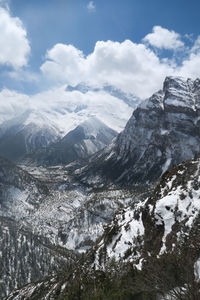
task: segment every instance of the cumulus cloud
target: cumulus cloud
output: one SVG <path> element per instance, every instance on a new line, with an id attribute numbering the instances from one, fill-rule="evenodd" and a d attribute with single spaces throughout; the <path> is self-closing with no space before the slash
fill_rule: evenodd
<path id="1" fill-rule="evenodd" d="M 96 11 L 96 7 L 94 3 L 94 1 L 90 1 L 87 6 L 89 12 L 95 12 Z"/>
<path id="2" fill-rule="evenodd" d="M 177 75 L 183 76 L 185 77 L 189 77 L 194 79 L 195 78 L 200 77 L 200 51 L 197 53 L 191 53 L 188 59 L 184 60 L 181 67 L 176 70 Z"/>
<path id="3" fill-rule="evenodd" d="M 89 85 L 95 86 L 112 85 L 130 94 L 130 92 L 143 99 L 150 96 L 154 92 L 162 87 L 162 84 L 165 77 L 171 75 L 195 78 L 200 76 L 200 35 L 190 48 L 183 44 L 178 33 L 163 28 L 159 26 L 154 26 L 152 34 L 148 35 L 143 39 L 144 43 L 137 44 L 129 40 L 123 42 L 103 41 L 98 41 L 95 46 L 93 51 L 88 56 L 84 56 L 83 52 L 71 45 L 57 44 L 46 53 L 46 60 L 41 67 L 43 78 L 47 78 L 57 84 L 66 84 L 74 86 L 83 82 Z M 151 40 L 151 44 L 167 49 L 173 48 L 175 51 L 182 46 L 182 59 L 179 54 L 178 61 L 172 51 L 172 59 L 161 57 L 144 41 Z M 151 35 L 155 36 L 151 39 Z"/>
<path id="4" fill-rule="evenodd" d="M 26 65 L 28 60 L 28 56 L 30 52 L 30 47 L 26 31 L 20 19 L 16 17 L 11 17 L 9 10 L 3 7 L 0 7 L 0 64 L 3 64 L 11 66 L 16 69 L 17 69 Z"/>
<path id="5" fill-rule="evenodd" d="M 178 63 L 173 59 L 160 57 L 153 47 L 149 47 L 149 43 L 135 43 L 129 40 L 123 42 L 103 41 L 98 41 L 93 50 L 87 57 L 83 52 L 71 45 L 57 44 L 51 49 L 47 51 L 44 63 L 41 65 L 41 74 L 28 74 L 27 70 L 23 70 L 12 72 L 13 78 L 17 78 L 19 74 L 24 81 L 29 79 L 33 82 L 39 81 L 41 86 L 52 86 L 49 90 L 32 96 L 28 96 L 4 89 L 0 93 L 0 123 L 8 118 L 11 119 L 14 115 L 22 113 L 26 109 L 35 109 L 40 112 L 42 112 L 55 123 L 59 122 L 59 128 L 63 128 L 63 132 L 72 129 L 87 117 L 95 115 L 112 128 L 115 123 L 115 129 L 119 131 L 122 129 L 132 112 L 131 108 L 117 98 L 104 91 L 101 87 L 105 85 L 111 85 L 118 88 L 127 93 L 131 92 L 140 98 L 145 98 L 150 96 L 159 89 L 162 88 L 163 81 L 166 76 L 171 75 L 189 77 L 193 78 L 200 77 L 200 35 L 189 49 L 188 45 L 183 48 L 186 50 L 181 52 L 183 58 Z M 100 88 L 83 92 L 66 90 L 66 85 L 70 85 L 74 86 L 81 83 Z M 77 107 L 87 107 L 88 112 L 86 117 L 85 113 L 73 114 Z"/>
<path id="6" fill-rule="evenodd" d="M 85 60 L 82 52 L 71 45 L 57 44 L 51 49 L 47 52 L 46 57 L 47 61 L 41 66 L 41 70 L 45 75 L 48 78 L 53 81 L 57 81 L 69 83 L 73 85 L 77 84 L 82 79 L 84 71 L 84 64 Z"/>
<path id="7" fill-rule="evenodd" d="M 163 28 L 159 26 L 155 26 L 152 33 L 144 38 L 142 43 L 135 43 L 129 40 L 123 42 L 105 41 L 98 41 L 93 50 L 87 57 L 83 52 L 72 45 L 61 44 L 57 44 L 47 51 L 44 62 L 41 66 L 41 74 L 35 74 L 19 72 L 12 72 L 11 74 L 15 79 L 20 73 L 20 78 L 36 82 L 46 88 L 50 86 L 72 85 L 73 86 L 84 83 L 90 86 L 101 87 L 105 85 L 112 85 L 128 93 L 133 93 L 138 97 L 143 99 L 150 96 L 157 90 L 161 88 L 165 77 L 171 75 L 195 78 L 200 76 L 200 37 L 198 37 L 190 49 L 182 43 L 181 38 L 178 33 Z M 165 39 L 155 40 L 154 44 L 157 43 L 157 47 L 161 47 L 168 49 L 173 46 L 174 50 L 183 46 L 182 57 L 182 62 L 180 56 L 178 62 L 174 58 L 174 52 L 172 52 L 173 59 L 160 57 L 160 53 L 156 53 L 155 48 L 149 47 L 149 43 L 146 43 L 147 37 L 160 32 L 160 29 L 165 35 Z M 58 89 L 55 95 L 58 95 Z"/>
<path id="8" fill-rule="evenodd" d="M 172 30 L 171 31 L 167 29 L 160 26 L 154 26 L 152 32 L 153 33 L 150 33 L 144 37 L 143 41 L 148 43 L 153 46 L 157 48 L 162 49 L 174 50 L 184 46 L 184 44 L 181 40 L 180 38 L 181 38 L 179 34 Z"/>
<path id="9" fill-rule="evenodd" d="M 121 43 L 109 41 L 106 42 L 100 41 L 96 43 L 94 50 L 91 54 L 86 57 L 84 57 L 83 53 L 71 45 L 56 44 L 46 55 L 47 61 L 40 67 L 45 77 L 49 77 L 51 80 L 72 85 L 75 85 L 83 81 L 89 84 L 96 85 L 102 85 L 107 84 L 116 86 L 127 92 L 132 92 L 137 96 L 144 98 L 151 94 L 161 83 L 165 76 L 171 74 L 172 69 L 169 65 L 162 63 L 153 51 L 149 49 L 143 44 L 136 44 L 128 40 Z"/>

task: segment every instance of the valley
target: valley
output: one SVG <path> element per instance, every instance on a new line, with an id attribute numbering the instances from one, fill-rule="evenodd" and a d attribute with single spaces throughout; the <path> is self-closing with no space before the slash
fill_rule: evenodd
<path id="1" fill-rule="evenodd" d="M 199 287 L 199 260 L 200 164 L 199 160 L 200 146 L 200 81 L 174 77 L 167 77 L 161 90 L 137 106 L 122 132 L 118 134 L 96 117 L 91 117 L 66 134 L 53 134 L 53 139 L 49 140 L 49 131 L 44 131 L 44 122 L 33 134 L 32 127 L 27 125 L 23 118 L 18 117 L 17 121 L 20 125 L 16 128 L 16 119 L 4 122 L 0 129 L 0 152 L 3 157 L 3 145 L 12 150 L 17 141 L 21 147 L 20 133 L 27 145 L 18 157 L 10 155 L 0 159 L 0 220 L 1 224 L 0 239 L 0 258 L 2 266 L 0 281 L 0 296 L 7 300 L 60 299 L 112 299 L 116 296 L 120 299 L 168 299 L 189 299 L 191 284 L 196 294 Z M 189 260 L 181 270 L 184 260 Z M 26 139 L 31 132 L 32 138 Z M 169 266 L 164 274 L 165 265 Z"/>

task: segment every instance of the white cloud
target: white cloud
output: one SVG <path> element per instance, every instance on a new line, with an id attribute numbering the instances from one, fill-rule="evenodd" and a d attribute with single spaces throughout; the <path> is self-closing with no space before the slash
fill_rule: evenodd
<path id="1" fill-rule="evenodd" d="M 96 11 L 96 7 L 94 3 L 94 1 L 90 1 L 87 6 L 87 7 L 90 13 L 91 12 L 95 12 Z"/>
<path id="2" fill-rule="evenodd" d="M 7 8 L 0 7 L 0 64 L 3 64 L 11 66 L 16 69 L 26 65 L 28 60 L 28 56 L 30 52 L 30 47 L 29 42 L 27 38 L 27 34 L 20 19 L 16 17 L 12 17 L 9 12 Z"/>
<path id="3" fill-rule="evenodd" d="M 191 50 L 191 53 L 200 53 L 200 37 L 199 35 L 194 43 L 194 45 Z"/>
<path id="4" fill-rule="evenodd" d="M 70 45 L 58 44 L 48 51 L 46 56 L 46 60 L 41 67 L 43 78 L 47 78 L 57 84 L 64 84 L 75 85 L 84 82 L 89 85 L 100 86 L 107 84 L 115 86 L 126 92 L 130 92 L 141 98 L 149 97 L 154 92 L 162 87 L 163 80 L 169 75 L 179 75 L 181 76 L 195 78 L 200 76 L 200 37 L 198 37 L 194 43 L 193 47 L 189 50 L 185 45 L 181 62 L 180 57 L 178 64 L 175 59 L 164 58 L 160 59 L 158 54 L 157 54 L 145 44 L 137 44 L 127 40 L 121 43 L 110 41 L 98 41 L 95 46 L 93 52 L 86 57 L 84 56 L 83 52 Z"/>
<path id="5" fill-rule="evenodd" d="M 33 110 L 37 113 L 41 113 L 55 124 L 65 133 L 71 130 L 90 117 L 95 116 L 101 120 L 110 127 L 119 132 L 123 129 L 127 121 L 130 117 L 133 109 L 121 100 L 104 91 L 88 91 L 86 94 L 79 91 L 66 91 L 66 86 L 60 86 L 62 87 L 53 88 L 47 91 L 31 96 L 29 96 L 5 89 L 0 92 L 0 124 L 4 121 L 12 118 L 23 113 L 27 110 Z M 80 113 L 74 113 L 78 107 L 85 107 Z"/>
<path id="6" fill-rule="evenodd" d="M 112 85 L 126 92 L 130 92 L 141 98 L 145 98 L 151 96 L 156 90 L 160 89 L 166 76 L 173 75 L 195 78 L 200 76 L 200 38 L 199 36 L 190 50 L 186 44 L 182 50 L 182 62 L 179 54 L 178 64 L 172 51 L 172 59 L 168 58 L 160 58 L 158 53 L 150 47 L 148 43 L 135 43 L 129 40 L 123 42 L 103 41 L 98 41 L 95 46 L 93 51 L 87 56 L 81 51 L 72 45 L 57 44 L 51 49 L 47 51 L 44 63 L 41 66 L 41 74 L 28 73 L 23 71 L 12 72 L 10 76 L 16 79 L 20 77 L 23 81 L 28 80 L 39 84 L 45 88 L 52 86 L 70 85 L 74 86 L 81 83 L 85 83 L 89 85 L 101 87 L 104 85 Z M 160 28 L 169 34 L 168 45 L 175 45 L 173 49 L 182 45 L 179 35 L 173 31 L 169 31 L 161 27 Z M 164 42 L 160 42 L 160 46 L 164 47 Z M 153 31 L 156 32 L 155 28 L 159 26 L 155 26 Z"/>
<path id="7" fill-rule="evenodd" d="M 148 96 L 157 89 L 157 88 L 162 82 L 165 76 L 171 74 L 172 69 L 169 65 L 162 63 L 152 50 L 148 49 L 144 44 L 136 44 L 128 40 L 121 43 L 109 41 L 106 42 L 100 41 L 96 43 L 94 50 L 91 54 L 86 57 L 84 57 L 83 53 L 71 45 L 56 44 L 51 50 L 47 52 L 47 61 L 40 67 L 45 77 L 47 77 L 56 82 L 64 83 L 74 85 L 84 81 L 89 84 L 96 85 L 101 85 L 108 84 L 116 86 L 127 92 L 132 92 L 137 96 L 144 98 Z"/>
<path id="8" fill-rule="evenodd" d="M 45 75 L 48 78 L 53 81 L 65 82 L 74 85 L 80 82 L 83 76 L 84 72 L 84 64 L 85 60 L 82 52 L 71 45 L 57 44 L 51 49 L 47 52 L 46 57 L 47 61 L 41 66 L 41 70 Z"/>
<path id="9" fill-rule="evenodd" d="M 182 60 L 182 64 L 180 66 L 176 66 L 175 70 L 175 74 L 180 76 L 187 77 L 194 79 L 198 77 L 200 78 L 200 36 L 198 36 L 194 43 L 193 47 L 189 50 L 188 56 Z"/>
<path id="10" fill-rule="evenodd" d="M 200 52 L 196 53 L 191 53 L 188 59 L 184 60 L 181 67 L 176 70 L 177 75 L 183 76 L 185 77 L 189 77 L 194 79 L 198 77 L 200 78 Z"/>
<path id="11" fill-rule="evenodd" d="M 25 108 L 28 109 L 30 105 L 30 100 L 29 96 L 6 89 L 3 89 L 0 93 L 0 123 L 17 115 L 24 111 Z"/>
<path id="12" fill-rule="evenodd" d="M 172 30 L 171 31 L 167 29 L 160 26 L 154 26 L 153 28 L 153 32 L 146 35 L 143 41 L 148 43 L 153 46 L 161 49 L 165 49 L 174 50 L 184 46 L 184 43 L 181 41 L 180 36 L 179 34 Z"/>
<path id="13" fill-rule="evenodd" d="M 87 117 L 95 115 L 112 128 L 115 123 L 115 129 L 120 131 L 131 113 L 130 107 L 123 103 L 118 99 L 110 95 L 104 91 L 91 91 L 84 93 L 77 91 L 70 92 L 65 90 L 66 85 L 76 85 L 82 82 L 89 85 L 101 87 L 106 84 L 112 85 L 126 92 L 131 92 L 142 99 L 150 96 L 159 89 L 162 88 L 163 81 L 167 75 L 171 75 L 189 77 L 193 78 L 200 77 L 200 35 L 189 50 L 187 45 L 182 52 L 182 61 L 178 63 L 167 58 L 159 58 L 159 54 L 145 43 L 137 44 L 129 40 L 123 42 L 103 41 L 98 41 L 95 46 L 93 51 L 88 56 L 84 56 L 83 52 L 71 45 L 57 44 L 47 52 L 45 61 L 41 67 L 41 74 L 27 73 L 27 70 L 18 70 L 11 73 L 14 79 L 18 77 L 34 82 L 39 81 L 41 86 L 54 86 L 48 90 L 32 96 L 28 96 L 4 89 L 0 94 L 0 123 L 4 120 L 10 118 L 28 108 L 37 110 L 45 113 L 65 131 L 72 129 Z M 88 112 L 86 116 L 84 112 L 76 115 L 73 112 L 79 106 L 87 106 Z"/>

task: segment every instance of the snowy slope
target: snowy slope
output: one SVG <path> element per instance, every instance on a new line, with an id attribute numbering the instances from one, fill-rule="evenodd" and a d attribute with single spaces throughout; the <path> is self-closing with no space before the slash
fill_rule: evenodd
<path id="1" fill-rule="evenodd" d="M 94 274 L 90 270 L 96 270 L 96 284 L 100 276 L 109 280 L 108 273 L 112 277 L 112 273 L 116 265 L 120 268 L 123 262 L 126 263 L 125 268 L 131 267 L 132 272 L 137 275 L 142 282 L 141 288 L 153 288 L 153 291 L 158 291 L 164 296 L 159 299 L 170 299 L 172 294 L 176 295 L 179 288 L 185 296 L 183 299 L 189 299 L 188 292 L 191 296 L 191 285 L 187 284 L 195 281 L 186 281 L 192 279 L 193 273 L 196 279 L 199 280 L 199 261 L 200 231 L 199 227 L 200 209 L 200 159 L 195 159 L 181 164 L 171 169 L 162 176 L 159 183 L 149 197 L 145 201 L 141 201 L 123 208 L 116 215 L 111 223 L 104 227 L 103 235 L 97 241 L 93 249 L 86 255 L 85 260 L 81 266 L 81 273 L 79 261 L 73 272 L 73 276 L 77 270 L 79 276 L 89 279 L 95 280 Z M 40 295 L 40 291 L 44 291 L 43 299 L 58 299 L 64 295 L 64 290 L 69 287 L 70 282 L 64 277 L 60 278 L 52 275 L 51 280 L 44 280 L 39 283 L 33 283 L 16 292 L 16 294 L 12 293 L 8 299 L 14 299 L 15 296 L 24 297 L 24 299 L 34 299 L 34 295 Z M 123 274 L 114 273 L 118 280 L 122 275 L 127 276 Z M 174 286 L 175 278 L 182 286 Z M 142 277 L 140 272 L 134 272 L 135 268 L 139 270 L 143 270 Z M 165 277 L 166 273 L 171 274 L 172 278 Z M 181 270 L 177 269 L 179 266 L 179 259 L 181 264 Z M 186 270 L 186 278 L 182 277 Z M 177 280 L 177 272 L 181 273 Z M 161 266 L 161 274 L 160 270 L 157 266 Z M 118 193 L 117 197 L 119 200 L 120 196 Z M 165 279 L 164 288 L 162 284 Z M 132 284 L 130 280 L 128 284 Z M 146 286 L 146 283 L 151 284 Z"/>
<path id="2" fill-rule="evenodd" d="M 70 131 L 74 129 L 81 123 L 92 117 L 96 117 L 108 126 L 118 132 L 119 132 L 123 129 L 133 110 L 141 100 L 132 95 L 127 95 L 121 91 L 110 86 L 102 89 L 89 87 L 83 86 L 69 87 L 64 86 L 57 88 L 38 94 L 29 97 L 6 90 L 3 90 L 1 94 L 3 105 L 0 106 L 0 124 L 7 120 L 12 119 L 28 110 L 40 112 L 43 117 L 50 120 L 65 135 Z"/>
<path id="3" fill-rule="evenodd" d="M 25 154 L 29 154 L 38 149 L 44 147 L 57 141 L 86 121 L 95 117 L 106 126 L 118 132 L 124 129 L 124 127 L 132 112 L 140 100 L 131 95 L 127 95 L 122 92 L 111 87 L 105 87 L 105 89 L 95 89 L 91 87 L 69 87 L 64 86 L 32 96 L 26 97 L 10 91 L 4 91 L 1 93 L 3 104 L 0 108 L 0 155 L 16 161 Z M 92 154 L 96 149 L 98 150 L 103 147 L 86 141 L 82 147 L 92 149 Z"/>
<path id="4" fill-rule="evenodd" d="M 2 212 L 3 216 L 11 217 L 15 219 L 31 226 L 33 231 L 39 235 L 47 237 L 51 242 L 72 250 L 84 251 L 92 246 L 93 242 L 103 233 L 103 227 L 111 221 L 116 211 L 121 207 L 123 207 L 132 200 L 132 192 L 124 190 L 92 191 L 88 191 L 83 188 L 72 181 L 65 167 L 59 167 L 41 168 L 23 167 L 40 180 L 45 187 L 48 187 L 48 195 L 41 197 L 39 202 L 36 200 L 31 206 L 26 204 L 26 200 L 23 190 L 17 193 L 15 188 L 10 189 L 10 194 L 3 198 L 6 205 Z M 32 192 L 27 195 L 31 197 Z"/>
<path id="5" fill-rule="evenodd" d="M 91 247 L 96 239 L 103 233 L 105 224 L 108 224 L 112 219 L 116 211 L 128 203 L 132 200 L 132 192 L 120 190 L 112 191 L 90 192 L 73 182 L 66 167 L 36 168 L 32 168 L 25 167 L 25 169 L 31 171 L 32 175 L 8 161 L 4 159 L 0 159 L 0 221 L 1 225 L 0 234 L 0 261 L 2 266 L 0 280 L 0 297 L 19 287 L 37 279 L 42 279 L 53 271 L 62 266 L 67 267 L 67 262 L 75 258 L 77 254 L 73 254 L 73 250 L 84 252 Z"/>
<path id="6" fill-rule="evenodd" d="M 12 219 L 30 227 L 34 233 L 47 238 L 53 243 L 60 245 L 72 250 L 76 249 L 81 251 L 90 247 L 97 237 L 103 233 L 103 226 L 112 220 L 115 212 L 132 200 L 132 192 L 120 190 L 97 191 L 87 191 L 82 187 L 73 182 L 68 171 L 65 167 L 37 168 L 31 168 L 25 167 L 25 169 L 30 171 L 34 177 L 24 170 L 7 161 L 0 159 L 0 205 L 1 211 L 0 216 Z"/>
<path id="7" fill-rule="evenodd" d="M 79 178 L 86 183 L 90 182 L 96 184 L 96 178 L 98 177 L 99 184 L 111 181 L 112 183 L 129 185 L 142 183 L 143 184 L 148 184 L 158 179 L 168 168 L 188 159 L 194 158 L 195 154 L 200 152 L 200 124 L 199 120 L 200 110 L 200 79 L 194 80 L 172 77 L 167 77 L 163 86 L 163 90 L 156 93 L 151 97 L 140 104 L 129 120 L 124 130 L 118 136 L 115 142 L 110 146 L 97 155 L 92 158 L 90 164 L 83 170 L 81 170 Z"/>
<path id="8" fill-rule="evenodd" d="M 34 153 L 25 157 L 23 163 L 29 163 L 46 166 L 51 165 L 67 164 L 73 161 L 78 160 L 87 160 L 89 156 L 102 149 L 111 142 L 114 137 L 116 137 L 117 133 L 95 117 L 92 117 L 81 124 L 64 136 L 61 140 L 42 149 L 40 149 Z"/>
<path id="9" fill-rule="evenodd" d="M 74 256 L 69 252 L 62 250 L 54 245 L 44 236 L 40 236 L 35 232 L 31 222 L 31 217 L 33 212 L 37 211 L 38 207 L 50 196 L 49 190 L 46 185 L 35 178 L 12 163 L 4 159 L 0 159 L 0 298 L 7 294 L 15 288 L 19 287 L 28 283 L 42 278 L 61 268 L 65 264 Z"/>
<path id="10" fill-rule="evenodd" d="M 144 262 L 155 256 L 160 257 L 166 253 L 172 253 L 183 246 L 189 245 L 194 251 L 194 259 L 199 257 L 198 247 L 199 243 L 200 190 L 200 160 L 192 160 L 177 166 L 171 169 L 162 176 L 160 182 L 150 196 L 144 201 L 134 205 L 134 207 L 129 207 L 117 214 L 111 224 L 105 229 L 104 233 L 94 249 L 96 253 L 94 263 L 96 267 L 103 266 L 107 261 L 113 257 L 117 260 L 130 261 L 140 270 Z"/>
<path id="11" fill-rule="evenodd" d="M 56 141 L 62 136 L 62 133 L 58 127 L 50 120 L 37 111 L 28 110 L 22 114 L 8 121 L 6 121 L 0 125 L 0 155 L 14 161 L 17 160 L 24 155 L 28 153 L 31 153 L 37 149 L 48 146 L 47 145 Z"/>

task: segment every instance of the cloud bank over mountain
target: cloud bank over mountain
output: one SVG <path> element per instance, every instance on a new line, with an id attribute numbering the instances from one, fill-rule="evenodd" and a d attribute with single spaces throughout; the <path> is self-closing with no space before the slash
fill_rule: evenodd
<path id="1" fill-rule="evenodd" d="M 126 92 L 130 92 L 143 99 L 149 96 L 156 90 L 162 88 L 162 83 L 165 77 L 171 75 L 195 78 L 200 76 L 200 52 L 199 41 L 200 37 L 195 41 L 192 48 L 188 49 L 181 40 L 181 36 L 177 33 L 158 26 L 153 27 L 153 33 L 149 34 L 143 39 L 144 43 L 135 43 L 129 40 L 123 42 L 105 41 L 98 41 L 95 46 L 93 52 L 87 56 L 81 51 L 72 45 L 57 44 L 51 49 L 46 52 L 46 61 L 42 64 L 41 69 L 43 76 L 52 82 L 52 84 L 64 83 L 72 85 L 76 85 L 82 82 L 85 82 L 92 85 L 101 86 L 105 84 L 109 84 L 118 87 Z M 182 57 L 181 64 L 176 62 L 175 52 L 171 59 L 167 58 L 161 58 L 151 46 L 163 49 L 172 50 L 173 53 L 182 47 L 181 53 L 177 53 L 180 60 L 180 54 Z"/>
<path id="2" fill-rule="evenodd" d="M 28 66 L 31 49 L 24 24 L 20 18 L 12 16 L 9 8 L 0 4 L 0 29 L 1 33 L 0 40 L 0 66 L 11 68 L 5 72 L 10 79 L 21 83 L 28 82 L 33 85 L 38 87 L 39 93 L 38 92 L 33 96 L 26 95 L 26 93 L 11 91 L 5 86 L 0 93 L 0 107 L 1 119 L 9 112 L 15 111 L 27 103 L 37 109 L 40 102 L 39 107 L 53 103 L 62 107 L 65 100 L 61 101 L 58 99 L 63 99 L 63 91 L 67 85 L 73 86 L 84 84 L 93 88 L 93 101 L 99 102 L 99 94 L 94 92 L 94 87 L 102 88 L 103 86 L 108 85 L 115 87 L 126 93 L 132 93 L 137 97 L 143 99 L 147 98 L 154 92 L 162 88 L 162 82 L 166 76 L 179 76 L 195 78 L 200 76 L 200 36 L 190 42 L 190 47 L 186 42 L 186 36 L 182 36 L 176 32 L 160 26 L 154 26 L 151 33 L 147 34 L 141 41 L 137 43 L 128 39 L 122 42 L 107 40 L 109 41 L 97 41 L 92 52 L 86 55 L 81 50 L 70 44 L 58 43 L 47 50 L 42 63 L 38 69 L 33 71 Z M 68 91 L 67 96 L 73 103 L 74 99 L 74 92 Z M 79 93 L 76 99 L 81 99 L 87 96 Z M 54 97 L 52 101 L 46 98 L 53 95 Z"/>

